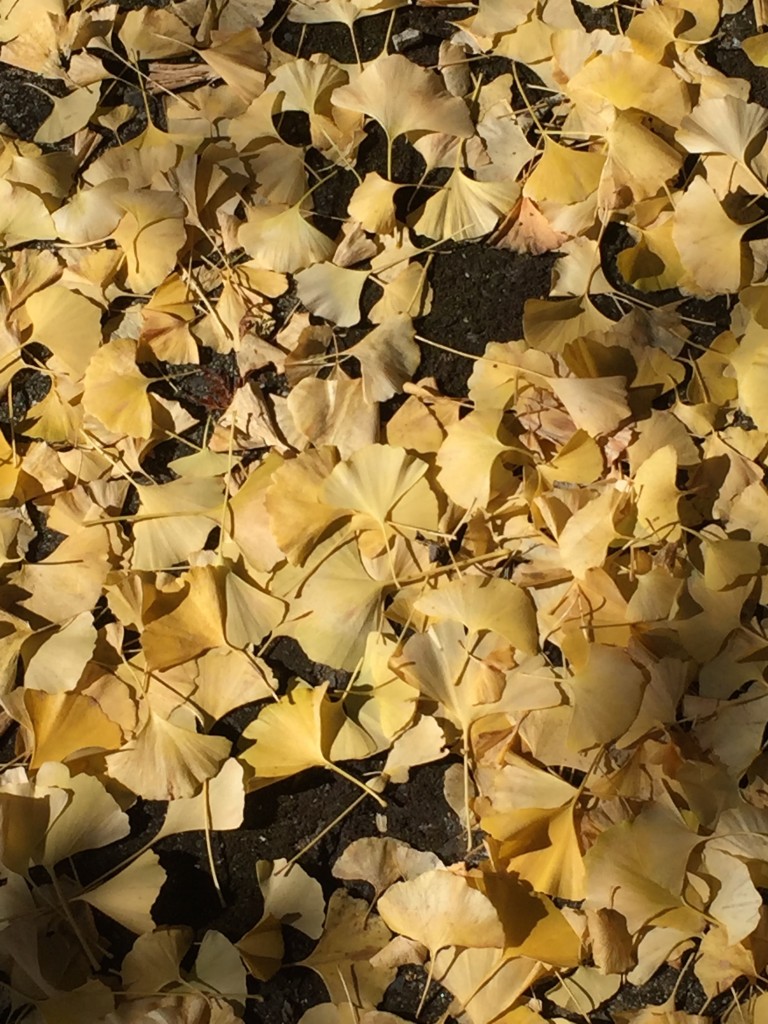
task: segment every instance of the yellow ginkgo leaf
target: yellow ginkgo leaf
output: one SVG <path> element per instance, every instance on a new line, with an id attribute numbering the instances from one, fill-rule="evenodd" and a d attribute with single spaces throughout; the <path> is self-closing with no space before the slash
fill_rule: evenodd
<path id="1" fill-rule="evenodd" d="M 182 983 L 180 966 L 181 961 L 192 943 L 193 935 L 192 929 L 184 927 L 172 927 L 159 929 L 139 935 L 130 951 L 124 957 L 121 967 L 121 977 L 126 990 L 145 990 L 149 986 L 151 991 L 160 991 L 170 983 Z"/>
<path id="2" fill-rule="evenodd" d="M 507 214 L 515 204 L 520 194 L 520 186 L 513 181 L 478 181 L 457 168 L 443 187 L 428 200 L 422 212 L 413 222 L 414 230 L 428 237 L 443 240 L 465 240 L 477 238 L 490 232 L 501 217 Z"/>
<path id="3" fill-rule="evenodd" d="M 438 621 L 445 619 L 462 623 L 471 634 L 489 629 L 503 637 L 516 648 L 532 654 L 537 651 L 538 645 L 535 610 L 526 592 L 510 581 L 498 578 L 466 575 L 461 578 L 450 581 L 416 600 L 414 606 L 416 610 Z"/>
<path id="4" fill-rule="evenodd" d="M 306 24 L 338 22 L 351 26 L 359 18 L 404 6 L 407 0 L 295 0 L 288 12 L 289 20 Z"/>
<path id="5" fill-rule="evenodd" d="M 55 99 L 52 112 L 42 124 L 35 135 L 35 141 L 45 143 L 57 143 L 85 127 L 97 109 L 101 88 L 101 81 L 75 89 L 66 96 Z"/>
<path id="6" fill-rule="evenodd" d="M 29 728 L 31 735 L 31 768 L 38 768 L 46 761 L 65 761 L 91 753 L 115 750 L 122 745 L 123 734 L 118 724 L 109 718 L 94 699 L 84 694 L 67 692 L 51 694 L 36 690 L 27 690 L 19 694 L 19 711 L 23 725 Z"/>
<path id="7" fill-rule="evenodd" d="M 343 713 L 341 705 L 326 699 L 328 683 L 316 687 L 299 685 L 279 701 L 264 708 L 258 717 L 243 732 L 244 738 L 257 741 L 243 752 L 241 758 L 253 767 L 258 778 L 284 778 L 309 768 L 329 765 L 328 756 L 332 742 L 341 724 Z"/>
<path id="8" fill-rule="evenodd" d="M 679 285 L 696 295 L 707 297 L 720 293 L 731 293 L 737 291 L 744 278 L 743 262 L 747 255 L 742 246 L 742 238 L 751 225 L 736 222 L 729 217 L 708 182 L 702 177 L 695 177 L 676 202 L 672 237 L 685 272 Z"/>
<path id="9" fill-rule="evenodd" d="M 68 802 L 59 814 L 54 817 L 46 832 L 39 858 L 39 863 L 52 867 L 65 858 L 84 850 L 105 846 L 127 836 L 130 830 L 128 817 L 98 779 L 86 773 L 71 775 L 65 764 L 49 761 L 40 766 L 36 778 L 37 785 L 59 789 L 67 796 Z"/>
<path id="10" fill-rule="evenodd" d="M 685 906 L 683 889 L 687 866 L 691 851 L 704 840 L 686 827 L 676 812 L 659 803 L 646 806 L 634 820 L 611 826 L 599 836 L 585 856 L 587 875 L 587 906 L 593 909 L 609 907 L 624 915 L 631 933 L 635 933 L 652 918 L 661 921 L 663 914 L 674 910 L 681 911 L 688 923 L 702 920 L 697 912 Z M 664 844 L 657 842 L 660 835 L 664 835 Z"/>
<path id="11" fill-rule="evenodd" d="M 330 259 L 335 249 L 333 240 L 313 226 L 307 219 L 299 204 L 287 207 L 274 205 L 249 207 L 246 212 L 247 220 L 238 231 L 238 241 L 259 266 L 275 271 L 293 273 L 314 263 Z"/>
<path id="12" fill-rule="evenodd" d="M 105 181 L 93 187 L 82 187 L 70 200 L 53 212 L 52 218 L 58 237 L 70 243 L 79 244 L 98 241 L 109 238 L 125 212 L 115 201 L 115 196 L 125 192 L 128 182 L 124 177 Z"/>
<path id="13" fill-rule="evenodd" d="M 397 933 L 419 941 L 429 949 L 432 958 L 442 949 L 448 946 L 481 948 L 502 946 L 504 942 L 503 929 L 495 909 L 488 898 L 468 884 L 467 880 L 446 870 L 438 869 L 422 873 L 415 878 L 392 885 L 380 898 L 377 905 L 378 912 L 389 927 Z"/>
<path id="14" fill-rule="evenodd" d="M 394 532 L 405 532 L 410 535 L 420 529 L 437 530 L 438 509 L 437 500 L 426 478 L 428 466 L 425 461 L 393 446 L 376 444 L 363 448 L 333 468 L 322 488 L 321 501 L 332 508 L 345 509 L 352 517 L 352 527 L 363 530 L 380 530 L 382 546 Z"/>
<path id="15" fill-rule="evenodd" d="M 186 229 L 184 223 L 184 204 L 178 196 L 170 192 L 142 191 L 125 194 L 114 201 L 126 212 L 113 232 L 113 237 L 124 253 L 127 267 L 127 286 L 139 295 L 145 295 L 163 282 L 176 265 L 178 253 L 186 239 Z"/>
<path id="16" fill-rule="evenodd" d="M 300 300 L 309 311 L 330 321 L 341 327 L 353 326 L 360 321 L 361 315 L 359 303 L 363 288 L 370 272 L 341 267 L 329 262 L 316 264 L 301 271 L 296 275 L 297 293 Z"/>
<path id="17" fill-rule="evenodd" d="M 164 837 L 190 831 L 221 831 L 238 829 L 242 825 L 245 801 L 242 766 L 235 758 L 231 757 L 224 762 L 217 775 L 207 780 L 205 786 L 195 797 L 179 797 L 169 802 L 163 824 L 154 838 L 154 842 Z"/>
<path id="18" fill-rule="evenodd" d="M 87 413 L 91 414 L 110 431 L 138 438 L 147 438 L 151 435 L 153 422 L 151 402 L 146 390 L 152 381 L 143 375 L 136 364 L 137 342 L 127 338 L 116 338 L 101 347 L 92 357 L 85 373 L 83 403 Z"/>
<path id="19" fill-rule="evenodd" d="M 51 216 L 42 198 L 30 189 L 15 185 L 0 177 L 0 235 L 0 239 L 5 246 L 13 246 L 36 239 L 54 239 L 57 235 L 57 231 Z"/>
<path id="20" fill-rule="evenodd" d="M 224 80 L 238 98 L 247 104 L 251 102 L 263 92 L 266 80 L 265 70 L 268 62 L 267 55 L 256 27 L 247 26 L 235 33 L 226 35 L 216 40 L 212 46 L 198 51 L 201 57 L 217 76 Z"/>
<path id="21" fill-rule="evenodd" d="M 34 293 L 26 302 L 26 310 L 32 322 L 34 340 L 39 341 L 51 350 L 57 362 L 78 379 L 84 374 L 101 342 L 101 309 L 80 293 L 57 284 Z"/>
<path id="22" fill-rule="evenodd" d="M 361 365 L 364 396 L 369 403 L 383 402 L 402 390 L 404 383 L 411 379 L 419 364 L 421 357 L 420 349 L 414 340 L 415 332 L 410 316 L 402 314 L 388 317 L 359 341 L 347 350 L 348 354 L 356 356 Z"/>
<path id="23" fill-rule="evenodd" d="M 452 96 L 445 90 L 438 75 L 421 67 L 399 54 L 392 54 L 373 61 L 350 84 L 336 89 L 331 98 L 335 106 L 365 114 L 378 121 L 391 141 L 407 131 L 425 131 L 440 132 L 466 138 L 472 135 L 473 129 L 468 110 L 463 100 Z M 404 95 L 408 96 L 408 103 L 401 102 Z"/>
<path id="24" fill-rule="evenodd" d="M 328 682 L 316 687 L 299 684 L 277 702 L 267 706 L 243 732 L 244 738 L 257 740 L 240 757 L 254 769 L 256 778 L 261 780 L 285 778 L 312 767 L 326 767 L 357 785 L 383 805 L 384 801 L 364 784 L 350 775 L 330 759 L 331 748 L 346 720 L 342 703 L 328 699 Z"/>
<path id="25" fill-rule="evenodd" d="M 136 934 L 153 931 L 155 924 L 151 916 L 151 909 L 166 878 L 166 872 L 160 865 L 158 856 L 153 851 L 146 851 L 127 867 L 99 885 L 81 894 L 78 898 L 86 902 Z"/>
<path id="26" fill-rule="evenodd" d="M 133 564 L 135 569 L 161 569 L 186 561 L 193 552 L 201 548 L 214 525 L 220 521 L 224 488 L 222 479 L 218 477 L 182 477 L 169 483 L 151 486 L 137 486 L 140 500 L 140 510 L 134 526 L 134 543 Z"/>
<path id="27" fill-rule="evenodd" d="M 163 718 L 150 710 L 145 724 L 134 741 L 107 757 L 107 773 L 140 797 L 150 800 L 172 800 L 177 797 L 190 798 L 199 792 L 203 782 L 217 774 L 229 753 L 231 744 L 223 737 L 200 734 Z"/>
<path id="28" fill-rule="evenodd" d="M 369 172 L 350 198 L 348 209 L 349 214 L 362 224 L 366 231 L 376 234 L 389 234 L 395 229 L 396 217 L 394 201 L 396 192 L 400 186 L 384 178 L 376 172 Z"/>

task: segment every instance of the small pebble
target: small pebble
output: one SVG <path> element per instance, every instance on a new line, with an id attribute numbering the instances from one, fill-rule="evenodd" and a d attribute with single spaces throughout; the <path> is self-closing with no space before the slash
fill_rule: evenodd
<path id="1" fill-rule="evenodd" d="M 413 48 L 421 43 L 423 39 L 422 33 L 416 29 L 412 28 L 407 28 L 402 31 L 393 35 L 391 40 L 394 50 L 399 53 Z"/>

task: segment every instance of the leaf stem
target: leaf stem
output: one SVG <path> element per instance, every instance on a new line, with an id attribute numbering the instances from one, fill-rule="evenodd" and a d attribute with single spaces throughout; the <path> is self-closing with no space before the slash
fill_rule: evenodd
<path id="1" fill-rule="evenodd" d="M 338 765 L 329 761 L 326 766 L 346 780 L 352 783 L 364 791 L 364 794 L 371 797 L 383 808 L 387 806 L 386 800 L 378 794 L 365 783 L 346 771 Z"/>

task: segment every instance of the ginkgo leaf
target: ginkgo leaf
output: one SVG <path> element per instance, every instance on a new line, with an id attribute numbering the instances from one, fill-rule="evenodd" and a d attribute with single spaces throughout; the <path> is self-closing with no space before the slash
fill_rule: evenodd
<path id="1" fill-rule="evenodd" d="M 26 665 L 25 686 L 51 693 L 73 690 L 92 656 L 98 636 L 93 625 L 93 615 L 89 612 L 82 612 L 47 638 L 38 637 L 44 642 L 35 650 L 26 645 L 24 654 Z"/>
<path id="2" fill-rule="evenodd" d="M 193 934 L 191 929 L 184 927 L 165 927 L 140 934 L 123 960 L 121 967 L 122 982 L 128 991 L 135 990 L 144 991 L 148 989 L 159 992 L 170 983 L 182 981 L 180 964 L 192 942 Z"/>
<path id="3" fill-rule="evenodd" d="M 368 963 L 389 941 L 392 934 L 378 915 L 372 915 L 366 901 L 352 897 L 344 888 L 333 890 L 328 903 L 325 925 L 320 940 L 312 952 L 301 964 L 317 973 L 325 984 L 332 999 L 336 1002 L 342 1002 L 350 991 L 363 991 L 367 1005 L 375 1005 L 382 1000 L 384 991 L 394 977 L 397 969 L 376 969 Z"/>
<path id="4" fill-rule="evenodd" d="M 741 41 L 742 48 L 753 64 L 759 67 L 768 67 L 768 41 L 764 32 L 759 34 L 747 37 Z"/>
<path id="5" fill-rule="evenodd" d="M 284 955 L 284 945 L 280 923 L 266 914 L 259 922 L 238 940 L 237 948 L 250 973 L 260 981 L 269 981 L 281 967 Z"/>
<path id="6" fill-rule="evenodd" d="M 239 31 L 215 40 L 213 45 L 198 51 L 201 57 L 217 76 L 223 79 L 230 87 L 236 96 L 245 103 L 250 103 L 263 92 L 266 80 L 265 70 L 269 61 L 256 27 L 246 26 Z"/>
<path id="7" fill-rule="evenodd" d="M 125 212 L 114 199 L 126 190 L 128 183 L 124 177 L 103 182 L 93 187 L 83 187 L 67 202 L 52 213 L 52 220 L 59 238 L 75 244 L 99 241 L 111 235 Z"/>
<path id="8" fill-rule="evenodd" d="M 287 860 L 281 859 L 273 862 L 260 860 L 256 862 L 256 875 L 264 900 L 264 915 L 292 926 L 311 938 L 318 939 L 322 934 L 325 915 L 325 900 L 320 883 L 309 875 L 298 865 L 294 864 L 286 871 Z"/>
<path id="9" fill-rule="evenodd" d="M 636 933 L 645 923 L 653 918 L 660 921 L 665 913 L 684 908 L 682 918 L 697 919 L 696 912 L 684 907 L 682 892 L 686 869 L 691 852 L 703 840 L 686 828 L 674 811 L 657 803 L 646 806 L 634 821 L 625 821 L 609 828 L 599 836 L 586 855 L 587 881 L 587 906 L 596 909 L 609 906 L 623 914 L 631 933 Z M 666 838 L 663 844 L 657 843 L 660 833 Z"/>
<path id="10" fill-rule="evenodd" d="M 368 402 L 383 402 L 402 390 L 403 384 L 410 379 L 418 367 L 421 357 L 420 349 L 414 340 L 415 332 L 410 316 L 402 315 L 390 316 L 347 350 L 348 354 L 353 355 L 359 360 L 362 373 L 364 396 Z"/>
<path id="11" fill-rule="evenodd" d="M 507 956 L 499 949 L 472 947 L 457 953 L 452 949 L 443 950 L 436 958 L 435 979 L 459 1000 L 468 1019 L 474 1024 L 488 1024 L 495 1019 L 517 1024 L 515 1017 L 505 1012 L 503 1017 L 498 1017 L 498 1011 L 508 1010 L 521 996 L 544 972 L 544 966 L 527 957 Z M 519 1024 L 536 1024 L 536 1014 L 528 1021 L 523 1017 Z"/>
<path id="12" fill-rule="evenodd" d="M 0 215 L 0 238 L 5 246 L 11 246 L 37 239 L 53 239 L 58 235 L 52 218 L 42 198 L 31 190 L 14 184 L 2 178 L 0 182 L 0 207 L 3 211 Z"/>
<path id="13" fill-rule="evenodd" d="M 606 488 L 571 516 L 558 535 L 558 546 L 562 562 L 577 579 L 582 579 L 589 571 L 602 565 L 606 558 L 608 549 L 616 537 L 615 516 L 625 496 L 611 488 Z"/>
<path id="14" fill-rule="evenodd" d="M 690 153 L 724 153 L 738 163 L 745 164 L 745 153 L 750 143 L 768 124 L 768 112 L 760 105 L 747 102 L 733 95 L 728 94 L 721 96 L 712 96 L 701 99 L 691 113 L 684 118 L 675 134 L 677 141 Z"/>
<path id="15" fill-rule="evenodd" d="M 499 219 L 510 211 L 520 195 L 520 187 L 514 182 L 477 181 L 457 168 L 443 187 L 427 201 L 422 212 L 412 223 L 416 231 L 429 237 L 444 240 L 466 240 L 480 237 L 493 229 Z"/>
<path id="16" fill-rule="evenodd" d="M 128 817 L 98 779 L 85 773 L 71 775 L 65 764 L 49 761 L 40 766 L 36 779 L 38 785 L 55 787 L 67 794 L 68 803 L 52 821 L 46 832 L 39 858 L 40 863 L 52 867 L 62 860 L 84 850 L 97 848 L 119 840 L 129 834 L 130 828 Z"/>
<path id="17" fill-rule="evenodd" d="M 393 531 L 436 529 L 438 511 L 436 498 L 425 476 L 428 468 L 426 462 L 409 454 L 405 450 L 383 445 L 372 445 L 360 450 L 335 466 L 322 487 L 321 500 L 332 508 L 344 509 L 351 513 L 353 525 L 362 530 L 379 529 L 381 538 L 380 545 L 385 544 Z"/>
<path id="18" fill-rule="evenodd" d="M 169 192 L 143 192 L 128 193 L 114 199 L 125 212 L 123 217 L 113 232 L 113 237 L 125 254 L 128 287 L 138 294 L 143 295 L 160 285 L 176 265 L 177 256 L 186 239 L 183 201 L 176 195 Z"/>
<path id="19" fill-rule="evenodd" d="M 689 94 L 684 81 L 670 68 L 650 61 L 630 50 L 599 54 L 585 64 L 568 82 L 567 93 L 590 113 L 602 113 L 608 103 L 621 110 L 633 108 L 648 112 L 674 126 L 678 126 L 690 108 Z"/>
<path id="20" fill-rule="evenodd" d="M 129 930 L 139 934 L 152 931 L 155 925 L 151 915 L 151 910 L 166 879 L 166 872 L 160 865 L 159 858 L 151 851 L 145 851 L 127 867 L 96 887 L 86 891 L 79 898 L 109 916 Z"/>
<path id="21" fill-rule="evenodd" d="M 473 947 L 501 947 L 504 941 L 503 930 L 497 914 L 490 901 L 481 892 L 471 888 L 465 879 L 441 869 L 423 872 L 415 878 L 392 885 L 379 899 L 377 908 L 381 917 L 392 930 L 421 942 L 428 948 L 432 957 L 440 950 L 448 946 Z"/>
<path id="22" fill-rule="evenodd" d="M 444 866 L 435 854 L 416 850 L 402 841 L 387 837 L 367 837 L 348 844 L 342 856 L 336 860 L 332 870 L 334 877 L 350 880 L 365 880 L 373 887 L 376 898 L 395 882 L 401 879 L 411 879 L 427 871 L 436 870 Z"/>
<path id="23" fill-rule="evenodd" d="M 235 758 L 230 757 L 225 761 L 216 775 L 208 780 L 198 795 L 190 797 L 177 797 L 168 803 L 165 819 L 160 830 L 155 836 L 154 841 L 167 836 L 189 831 L 205 830 L 218 831 L 237 829 L 242 825 L 245 799 L 243 783 L 243 768 Z"/>
<path id="24" fill-rule="evenodd" d="M 452 500 L 467 509 L 477 506 L 485 508 L 493 495 L 500 487 L 505 475 L 504 459 L 511 463 L 529 460 L 527 454 L 523 454 L 516 441 L 507 431 L 503 411 L 479 408 L 449 427 L 446 438 L 439 451 L 437 461 L 440 468 L 439 479 L 441 486 Z"/>
<path id="25" fill-rule="evenodd" d="M 257 741 L 240 755 L 255 771 L 258 778 L 284 778 L 311 767 L 329 766 L 330 747 L 342 721 L 343 711 L 340 704 L 331 701 L 326 697 L 328 686 L 327 682 L 318 687 L 297 686 L 287 695 L 274 704 L 267 706 L 243 732 L 244 738 Z"/>
<path id="26" fill-rule="evenodd" d="M 135 569 L 161 569 L 186 561 L 191 553 L 200 549 L 214 525 L 221 519 L 223 483 L 220 477 L 186 478 L 182 477 L 169 483 L 150 486 L 137 486 L 140 503 L 139 517 L 134 524 L 134 540 L 133 564 Z"/>
<path id="27" fill-rule="evenodd" d="M 64 761 L 89 753 L 116 750 L 121 746 L 123 735 L 119 725 L 107 716 L 96 701 L 84 694 L 67 692 L 51 694 L 34 690 L 26 690 L 23 694 L 23 703 L 32 736 L 32 754 L 30 764 L 31 768 L 38 768 L 46 761 Z"/>
<path id="28" fill-rule="evenodd" d="M 86 410 L 110 430 L 136 437 L 148 438 L 152 431 L 152 407 L 146 390 L 151 381 L 142 374 L 136 364 L 136 342 L 126 338 L 116 338 L 100 348 L 91 358 L 85 374 L 83 400 Z"/>
<path id="29" fill-rule="evenodd" d="M 367 65 L 361 74 L 348 85 L 335 89 L 331 99 L 335 106 L 365 114 L 378 121 L 391 141 L 407 131 L 428 131 L 441 132 L 467 138 L 472 135 L 473 130 L 467 107 L 461 99 L 452 96 L 445 90 L 439 77 L 434 73 L 420 67 L 398 53 L 381 57 Z M 403 95 L 408 95 L 408 103 L 400 102 Z"/>
<path id="30" fill-rule="evenodd" d="M 414 605 L 415 609 L 439 621 L 445 619 L 462 623 L 470 633 L 491 630 L 508 640 L 510 644 L 528 653 L 535 653 L 538 647 L 535 611 L 526 593 L 508 580 L 467 575 L 462 578 L 451 581 L 417 599 Z"/>
<path id="31" fill-rule="evenodd" d="M 348 327 L 358 323 L 361 317 L 359 303 L 363 288 L 369 275 L 369 271 L 360 271 L 337 266 L 333 263 L 323 262 L 307 268 L 296 275 L 298 297 L 308 310 L 342 327 Z"/>
<path id="32" fill-rule="evenodd" d="M 305 213 L 298 204 L 291 206 L 271 206 L 249 207 L 246 212 L 247 220 L 240 228 L 238 234 L 239 242 L 258 265 L 275 271 L 292 273 L 319 262 L 330 259 L 335 249 L 334 241 L 316 228 L 306 218 Z"/>
<path id="33" fill-rule="evenodd" d="M 220 993 L 243 1009 L 247 998 L 246 969 L 234 944 L 217 930 L 207 930 L 199 948 L 192 971 L 197 984 L 207 995 L 212 991 Z"/>
<path id="34" fill-rule="evenodd" d="M 26 309 L 32 323 L 35 339 L 49 348 L 60 362 L 78 378 L 85 373 L 101 342 L 101 309 L 80 293 L 58 284 L 37 292 L 27 300 Z"/>
<path id="35" fill-rule="evenodd" d="M 150 9 L 146 11 L 140 10 L 131 10 L 126 14 L 119 32 L 120 40 L 134 60 L 148 60 L 182 55 L 187 52 L 193 41 L 191 33 L 181 18 L 170 9 Z"/>
<path id="36" fill-rule="evenodd" d="M 56 99 L 51 113 L 42 124 L 35 134 L 35 142 L 56 143 L 85 127 L 95 112 L 98 105 L 101 88 L 101 81 L 75 89 L 66 96 Z"/>
<path id="37" fill-rule="evenodd" d="M 314 23 L 339 22 L 350 26 L 359 18 L 403 6 L 406 0 L 296 0 L 289 12 L 289 20 L 301 23 Z"/>
<path id="38" fill-rule="evenodd" d="M 376 234 L 389 234 L 394 230 L 396 222 L 395 201 L 395 194 L 400 186 L 387 180 L 374 171 L 367 174 L 350 199 L 348 206 L 348 213 L 363 225 L 366 231 Z"/>
<path id="39" fill-rule="evenodd" d="M 735 223 L 726 213 L 711 187 L 703 177 L 695 177 L 676 203 L 672 238 L 678 251 L 685 275 L 679 284 L 695 294 L 707 297 L 722 292 L 735 292 L 743 279 L 742 261 L 742 239 L 750 224 Z"/>
<path id="40" fill-rule="evenodd" d="M 626 397 L 626 381 L 620 377 L 579 378 L 571 377 L 551 378 L 548 384 L 563 404 L 577 427 L 584 430 L 593 437 L 614 431 L 631 414 Z"/>
<path id="41" fill-rule="evenodd" d="M 146 722 L 135 740 L 107 757 L 108 774 L 145 799 L 154 800 L 172 800 L 177 797 L 190 798 L 200 791 L 203 782 L 217 774 L 230 751 L 231 743 L 223 737 L 199 734 L 161 717 L 150 709 Z"/>
<path id="42" fill-rule="evenodd" d="M 742 861 L 717 849 L 715 843 L 706 845 L 703 858 L 705 870 L 719 881 L 719 888 L 709 907 L 709 912 L 726 928 L 729 944 L 734 945 L 746 939 L 758 926 L 762 901 L 760 896 L 752 881 L 747 865 Z"/>
<path id="43" fill-rule="evenodd" d="M 589 648 L 586 661 L 579 661 L 576 671 L 564 682 L 570 694 L 574 710 L 567 741 L 577 750 L 591 748 L 617 740 L 631 725 L 639 711 L 645 680 L 639 668 L 624 650 L 594 643 Z"/>

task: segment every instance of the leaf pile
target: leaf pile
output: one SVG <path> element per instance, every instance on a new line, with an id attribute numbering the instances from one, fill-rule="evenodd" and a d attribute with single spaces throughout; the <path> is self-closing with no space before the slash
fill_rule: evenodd
<path id="1" fill-rule="evenodd" d="M 417 963 L 445 989 L 460 1024 L 536 1024 L 546 998 L 565 1015 L 590 1013 L 629 981 L 639 985 L 686 953 L 709 1000 L 735 986 L 728 1021 L 764 1021 L 768 997 L 753 987 L 768 965 L 768 762 L 762 746 L 768 717 L 766 619 L 768 388 L 767 110 L 749 99 L 749 82 L 723 76 L 700 53 L 739 0 L 673 0 L 634 11 L 617 32 L 584 29 L 569 0 L 481 0 L 477 7 L 422 0 L 448 29 L 433 68 L 395 52 L 394 17 L 407 0 L 231 0 L 128 11 L 83 0 L 0 0 L 0 61 L 49 89 L 53 106 L 31 139 L 0 133 L 0 385 L 6 409 L 0 441 L 0 685 L 18 756 L 0 774 L 0 967 L 19 1019 L 38 1022 L 233 1022 L 285 960 L 283 925 L 317 942 L 302 963 L 325 983 L 328 1001 L 305 1012 L 301 1024 L 394 1024 L 403 1017 L 378 1009 L 400 966 Z M 463 761 L 446 772 L 446 795 L 484 856 L 451 865 L 385 835 L 351 844 L 332 867 L 336 878 L 370 883 L 373 905 L 340 887 L 329 897 L 296 863 L 255 862 L 264 911 L 234 944 L 220 932 L 156 926 L 151 911 L 167 876 L 151 844 L 109 875 L 82 886 L 71 858 L 125 839 L 136 801 L 168 802 L 159 839 L 198 829 L 210 834 L 241 827 L 245 795 L 318 766 L 342 776 L 383 807 L 411 769 L 454 753 Z M 559 253 L 548 296 L 527 301 L 517 340 L 491 342 L 474 362 L 466 398 L 447 397 L 418 369 L 425 351 L 445 344 L 418 331 L 434 300 L 429 272 L 448 247 L 479 240 L 515 254 Z M 349 674 L 343 686 L 279 683 L 265 656 L 276 638 L 292 638 L 314 662 Z M 305 37 L 318 23 L 345 26 L 359 59 L 346 65 L 321 52 L 299 57 L 277 44 L 283 21 Z M 705 346 L 680 305 L 726 296 L 729 324 Z M 362 61 L 357 24 L 374 17 L 387 29 L 381 53 Z M 213 729 L 230 711 L 259 702 L 237 745 Z M 108 917 L 136 937 L 116 966 L 100 933 Z M 671 1005 L 622 1015 L 625 1021 L 694 1021 Z M 627 236 L 610 274 L 604 244 L 619 225 Z M 330 183 L 344 186 L 343 211 L 320 205 Z M 756 65 L 766 66 L 764 34 L 743 46 Z M 403 153 L 422 177 L 397 178 Z M 345 764 L 373 759 L 366 777 Z M 489 55 L 508 70 L 485 74 Z"/>

